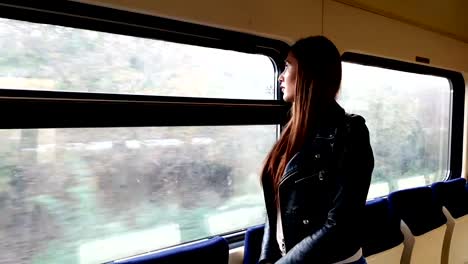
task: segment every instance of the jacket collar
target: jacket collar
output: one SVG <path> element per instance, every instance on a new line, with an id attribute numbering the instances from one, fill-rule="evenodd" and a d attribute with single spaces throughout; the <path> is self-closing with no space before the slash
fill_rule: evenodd
<path id="1" fill-rule="evenodd" d="M 317 120 L 317 128 L 319 129 L 325 127 L 337 127 L 342 121 L 345 115 L 345 111 L 334 99 L 333 101 L 325 106 L 322 111 L 318 113 Z"/>
<path id="2" fill-rule="evenodd" d="M 293 156 L 288 162 L 286 166 L 284 171 L 283 176 L 284 177 L 298 169 L 302 159 L 306 156 L 310 146 L 316 138 L 322 138 L 331 139 L 335 137 L 337 132 L 337 128 L 341 125 L 344 119 L 345 115 L 345 111 L 335 100 L 333 102 L 324 107 L 322 112 L 318 113 L 317 121 L 317 125 L 315 130 L 310 132 L 303 146 L 300 151 Z"/>

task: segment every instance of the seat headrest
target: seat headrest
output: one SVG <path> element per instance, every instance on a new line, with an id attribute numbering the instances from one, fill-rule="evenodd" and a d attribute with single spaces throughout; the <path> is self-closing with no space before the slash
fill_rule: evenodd
<path id="1" fill-rule="evenodd" d="M 427 186 L 409 189 L 392 192 L 388 197 L 390 204 L 390 211 L 407 224 L 413 234 L 414 235 L 418 236 L 435 229 L 445 224 L 446 220 L 442 212 L 442 208 L 439 203 L 434 200 L 431 188 Z"/>

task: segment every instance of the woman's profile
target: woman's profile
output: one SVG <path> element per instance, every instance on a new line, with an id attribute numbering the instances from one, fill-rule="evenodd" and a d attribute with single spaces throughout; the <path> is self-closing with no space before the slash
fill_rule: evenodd
<path id="1" fill-rule="evenodd" d="M 280 137 L 266 158 L 261 177 L 267 214 L 260 258 L 258 263 L 366 263 L 362 255 L 360 236 L 363 212 L 374 166 L 374 158 L 369 139 L 369 133 L 363 117 L 347 113 L 335 100 L 340 87 L 342 74 L 340 54 L 334 44 L 324 36 L 314 36 L 299 40 L 291 47 L 287 57 L 285 69 L 279 78 L 284 100 L 292 104 L 289 121 L 285 126 Z"/>

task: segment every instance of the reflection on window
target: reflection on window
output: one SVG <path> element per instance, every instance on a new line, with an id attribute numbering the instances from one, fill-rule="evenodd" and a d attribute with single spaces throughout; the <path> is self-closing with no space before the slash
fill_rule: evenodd
<path id="1" fill-rule="evenodd" d="M 276 139 L 276 126 L 260 126 L 121 128 L 53 129 L 0 130 L 0 167 L 0 237 L 5 238 L 0 240 L 0 263 L 100 263 L 222 233 L 234 231 L 264 222 L 264 204 L 258 174 L 263 160 Z"/>
<path id="2" fill-rule="evenodd" d="M 451 96 L 450 82 L 446 78 L 405 72 L 349 63 L 343 63 L 343 74 L 342 89 L 339 96 L 339 101 L 348 112 L 358 113 L 365 117 L 370 132 L 370 136 L 375 158 L 375 166 L 371 185 L 368 196 L 369 199 L 385 195 L 396 190 L 425 185 L 444 179 L 448 169 Z"/>
<path id="3" fill-rule="evenodd" d="M 0 89 L 24 89 L 129 94 L 246 99 L 275 99 L 274 86 L 274 68 L 270 59 L 265 56 L 168 42 L 85 30 L 4 19 L 0 19 Z"/>

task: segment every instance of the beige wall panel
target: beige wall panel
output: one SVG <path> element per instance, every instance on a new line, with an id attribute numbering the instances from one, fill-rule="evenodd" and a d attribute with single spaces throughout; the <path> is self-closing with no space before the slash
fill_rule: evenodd
<path id="1" fill-rule="evenodd" d="M 336 1 L 347 3 L 357 7 L 377 13 L 413 24 L 454 37 L 463 41 L 468 42 L 468 19 L 466 19 L 466 12 L 468 9 L 468 1 L 464 0 L 391 0 L 338 0 Z"/>
<path id="2" fill-rule="evenodd" d="M 431 65 L 444 68 L 453 69 L 460 71 L 468 71 L 468 44 L 445 36 L 379 15 L 372 13 L 344 4 L 329 0 L 325 0 L 324 11 L 324 33 L 337 44 L 341 51 L 355 51 L 414 62 L 416 56 L 428 57 L 431 61 Z"/>
<path id="3" fill-rule="evenodd" d="M 322 0 L 294 0 L 286 1 L 248 0 L 200 0 L 196 1 L 178 0 L 160 0 L 156 1 L 150 0 L 143 1 L 121 0 L 83 0 L 77 2 L 82 2 L 142 13 L 171 18 L 217 27 L 236 30 L 238 31 L 276 38 L 290 43 L 294 40 L 304 36 L 321 34 L 322 30 Z"/>

